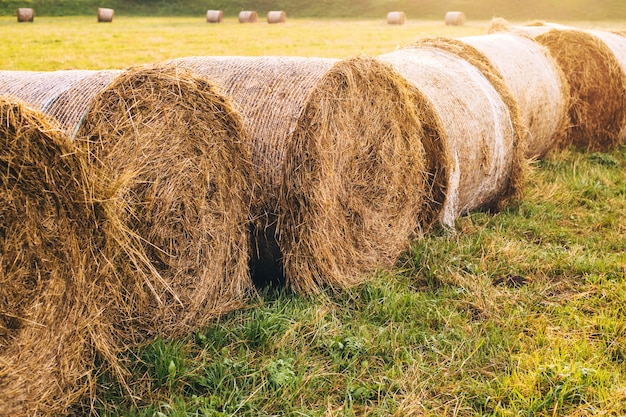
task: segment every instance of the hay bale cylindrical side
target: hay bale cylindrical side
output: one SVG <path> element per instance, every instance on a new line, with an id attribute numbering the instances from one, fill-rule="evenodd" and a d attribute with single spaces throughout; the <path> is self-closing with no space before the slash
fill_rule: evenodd
<path id="1" fill-rule="evenodd" d="M 20 22 L 33 22 L 34 20 L 34 9 L 30 8 L 18 8 L 17 11 L 17 21 Z"/>
<path id="2" fill-rule="evenodd" d="M 287 17 L 286 12 L 282 11 L 269 11 L 267 15 L 267 23 L 271 24 L 282 23 L 286 23 Z"/>
<path id="3" fill-rule="evenodd" d="M 206 14 L 206 19 L 207 23 L 219 23 L 223 22 L 223 20 L 224 14 L 222 10 L 208 10 Z"/>
<path id="4" fill-rule="evenodd" d="M 453 225 L 455 218 L 471 210 L 482 208 L 500 207 L 513 198 L 519 197 L 524 170 L 523 163 L 519 113 L 516 113 L 515 104 L 509 93 L 506 102 L 492 84 L 497 78 L 487 79 L 483 72 L 458 55 L 436 46 L 426 44 L 405 48 L 379 56 L 383 60 L 391 64 L 431 101 L 442 122 L 441 139 L 447 141 L 451 157 L 447 181 L 447 195 L 439 219 L 445 225 Z"/>
<path id="5" fill-rule="evenodd" d="M 400 11 L 392 11 L 387 14 L 387 23 L 391 25 L 404 25 L 406 22 L 406 16 L 404 12 Z"/>
<path id="6" fill-rule="evenodd" d="M 424 155 L 422 143 L 423 131 L 408 96 L 411 86 L 388 66 L 370 58 L 357 58 L 343 61 L 286 57 L 194 57 L 175 60 L 170 64 L 188 68 L 215 81 L 231 98 L 243 115 L 252 140 L 253 160 L 263 186 L 258 211 L 256 273 L 260 280 L 283 278 L 295 291 L 312 292 L 324 287 L 343 288 L 362 282 L 375 268 L 392 264 L 407 246 L 410 237 L 415 232 L 424 200 Z"/>
<path id="7" fill-rule="evenodd" d="M 132 317 L 124 320 L 129 338 L 161 334 L 165 336 L 183 334 L 217 316 L 241 305 L 251 286 L 248 268 L 250 238 L 248 228 L 252 177 L 246 136 L 237 115 L 211 84 L 182 70 L 143 67 L 121 73 L 110 71 L 64 71 L 45 73 L 0 72 L 0 90 L 30 100 L 47 113 L 58 118 L 99 171 L 114 204 L 112 211 L 141 252 L 136 257 L 146 261 L 135 263 L 147 269 L 143 273 L 151 279 L 147 284 L 125 290 L 130 300 L 119 300 L 119 308 L 130 307 L 134 310 L 120 313 Z"/>
<path id="8" fill-rule="evenodd" d="M 114 9 L 108 8 L 98 8 L 97 11 L 97 21 L 99 22 L 103 22 L 107 23 L 113 21 L 114 13 Z"/>
<path id="9" fill-rule="evenodd" d="M 238 19 L 239 23 L 256 23 L 258 20 L 258 15 L 256 11 L 241 11 L 238 16 Z"/>
<path id="10" fill-rule="evenodd" d="M 64 415 L 72 404 L 86 392 L 94 358 L 94 341 L 90 336 L 97 333 L 99 346 L 106 346 L 110 337 L 110 326 L 103 322 L 102 310 L 107 303 L 93 296 L 103 281 L 115 280 L 116 273 L 109 262 L 116 259 L 112 251 L 106 251 L 104 246 L 112 240 L 103 233 L 106 225 L 100 203 L 104 198 L 97 191 L 84 157 L 59 126 L 49 118 L 14 99 L 1 96 L 0 101 L 0 190 L 0 310 L 0 409 L 2 415 Z"/>
<path id="11" fill-rule="evenodd" d="M 545 47 L 527 37 L 511 33 L 501 33 L 484 36 L 461 37 L 459 40 L 478 51 L 494 68 L 502 77 L 518 105 L 523 124 L 527 132 L 525 143 L 525 156 L 530 159 L 542 157 L 552 148 L 564 142 L 569 120 L 568 114 L 569 104 L 569 86 L 562 71 Z"/>
<path id="12" fill-rule="evenodd" d="M 444 20 L 446 25 L 459 26 L 461 26 L 465 24 L 466 18 L 465 13 L 461 11 L 448 11 L 445 15 Z"/>

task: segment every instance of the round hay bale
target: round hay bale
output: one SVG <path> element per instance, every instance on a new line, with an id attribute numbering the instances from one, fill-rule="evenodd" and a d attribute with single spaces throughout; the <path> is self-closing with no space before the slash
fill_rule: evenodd
<path id="1" fill-rule="evenodd" d="M 208 10 L 206 14 L 206 19 L 207 23 L 222 23 L 224 14 L 222 10 Z"/>
<path id="2" fill-rule="evenodd" d="M 258 15 L 256 11 L 241 11 L 238 16 L 238 19 L 239 23 L 256 23 L 258 19 Z"/>
<path id="3" fill-rule="evenodd" d="M 100 22 L 111 22 L 113 21 L 114 13 L 114 9 L 108 8 L 98 8 L 97 11 L 97 21 Z"/>
<path id="4" fill-rule="evenodd" d="M 404 25 L 406 22 L 406 16 L 404 12 L 400 11 L 392 11 L 387 14 L 387 23 L 391 25 Z"/>
<path id="5" fill-rule="evenodd" d="M 62 415 L 89 387 L 89 375 L 93 366 L 95 344 L 103 349 L 100 353 L 106 357 L 111 332 L 108 324 L 102 322 L 103 301 L 93 295 L 102 282 L 115 280 L 115 273 L 109 261 L 116 258 L 104 249 L 109 239 L 104 237 L 105 224 L 96 188 L 84 157 L 57 124 L 40 113 L 27 107 L 15 99 L 0 96 L 0 228 L 0 376 L 0 410 L 2 415 Z"/>
<path id="6" fill-rule="evenodd" d="M 475 57 L 482 53 L 488 62 L 502 77 L 518 105 L 522 121 L 527 132 L 525 157 L 531 159 L 540 158 L 556 145 L 564 142 L 569 120 L 568 114 L 569 104 L 569 87 L 562 71 L 545 48 L 527 37 L 511 33 L 501 33 L 485 36 L 462 37 L 458 40 L 477 50 Z"/>
<path id="7" fill-rule="evenodd" d="M 33 22 L 34 20 L 34 9 L 30 8 L 18 8 L 17 11 L 17 21 L 20 22 Z"/>
<path id="8" fill-rule="evenodd" d="M 283 11 L 269 11 L 267 15 L 267 22 L 270 24 L 282 23 L 286 23 L 286 21 L 287 17 L 285 12 Z"/>
<path id="9" fill-rule="evenodd" d="M 130 309 L 124 322 L 126 337 L 132 342 L 158 334 L 168 337 L 185 334 L 221 314 L 241 306 L 251 288 L 248 266 L 250 244 L 249 219 L 253 178 L 247 140 L 241 122 L 224 97 L 208 82 L 181 69 L 141 67 L 120 73 L 113 71 L 63 71 L 48 73 L 0 72 L 0 89 L 30 100 L 47 113 L 58 117 L 79 147 L 86 152 L 90 164 L 97 168 L 109 194 L 115 216 L 135 242 L 149 262 L 145 274 L 152 279 L 140 288 L 129 288 L 119 304 Z"/>
<path id="10" fill-rule="evenodd" d="M 443 224 L 453 225 L 456 217 L 469 211 L 480 208 L 500 208 L 512 199 L 519 198 L 524 171 L 522 133 L 518 110 L 510 93 L 497 74 L 491 73 L 486 69 L 480 70 L 458 54 L 448 51 L 445 40 L 427 39 L 417 45 L 381 55 L 380 59 L 391 64 L 431 101 L 442 122 L 440 134 L 441 140 L 447 141 L 450 154 L 447 183 L 447 195 L 439 218 Z M 484 74 L 491 74 L 489 80 Z"/>
<path id="11" fill-rule="evenodd" d="M 460 11 L 447 11 L 444 18 L 446 25 L 461 26 L 465 24 L 466 18 L 465 13 Z"/>
<path id="12" fill-rule="evenodd" d="M 255 274 L 262 281 L 280 278 L 296 291 L 313 292 L 325 287 L 344 288 L 363 282 L 376 267 L 392 265 L 404 249 L 417 228 L 425 194 L 423 131 L 410 100 L 411 87 L 401 76 L 377 60 L 363 57 L 340 61 L 329 59 L 282 57 L 192 57 L 171 61 L 172 65 L 183 66 L 216 82 L 231 98 L 244 117 L 252 142 L 254 164 L 258 172 L 263 192 L 257 209 Z"/>

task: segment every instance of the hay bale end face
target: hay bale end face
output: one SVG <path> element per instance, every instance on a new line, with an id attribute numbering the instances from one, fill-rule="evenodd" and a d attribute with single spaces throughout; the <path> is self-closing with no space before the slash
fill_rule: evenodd
<path id="1" fill-rule="evenodd" d="M 287 17 L 286 12 L 282 11 L 269 11 L 267 15 L 267 22 L 270 24 L 282 23 L 286 23 Z"/>
<path id="2" fill-rule="evenodd" d="M 18 8 L 17 11 L 17 21 L 20 22 L 33 22 L 34 20 L 34 9 L 30 8 Z"/>
<path id="3" fill-rule="evenodd" d="M 224 14 L 222 10 L 208 10 L 206 14 L 206 19 L 207 23 L 219 23 L 223 22 L 223 20 Z"/>
<path id="4" fill-rule="evenodd" d="M 241 11 L 238 16 L 238 19 L 239 23 L 256 23 L 258 20 L 258 15 L 256 11 Z"/>
<path id="5" fill-rule="evenodd" d="M 466 18 L 465 13 L 460 11 L 448 11 L 445 15 L 444 20 L 446 25 L 461 26 L 465 24 Z"/>
<path id="6" fill-rule="evenodd" d="M 375 268 L 391 265 L 406 247 L 417 227 L 425 196 L 424 153 L 422 143 L 423 131 L 409 97 L 411 86 L 388 66 L 369 58 L 357 58 L 343 61 L 286 57 L 197 57 L 174 60 L 172 65 L 185 67 L 214 81 L 231 97 L 236 108 L 242 113 L 252 140 L 253 160 L 261 181 L 262 191 L 257 212 L 255 266 L 258 275 L 283 273 L 288 286 L 297 291 L 314 292 L 324 287 L 343 288 L 363 282 Z M 261 280 L 277 279 L 262 275 Z"/>
<path id="7" fill-rule="evenodd" d="M 113 21 L 114 13 L 114 9 L 108 8 L 98 8 L 97 11 L 97 21 L 99 22 L 103 22 L 107 23 Z"/>
<path id="8" fill-rule="evenodd" d="M 404 25 L 406 22 L 406 16 L 404 12 L 400 11 L 392 11 L 394 12 L 389 12 L 387 15 L 387 23 L 391 25 Z"/>

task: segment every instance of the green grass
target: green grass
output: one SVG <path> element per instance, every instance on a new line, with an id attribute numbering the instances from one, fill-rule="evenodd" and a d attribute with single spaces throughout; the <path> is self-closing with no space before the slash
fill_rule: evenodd
<path id="1" fill-rule="evenodd" d="M 109 416 L 552 416 L 626 416 L 626 146 L 606 153 L 589 153 L 571 149 L 555 153 L 536 164 L 526 184 L 523 202 L 496 214 L 476 212 L 458 219 L 455 230 L 438 230 L 414 243 L 394 270 L 373 272 L 371 282 L 350 291 L 307 297 L 295 295 L 282 288 L 266 288 L 245 310 L 237 311 L 181 340 L 159 340 L 126 353 L 124 358 L 132 374 L 125 389 L 104 369 L 98 369 L 95 403 L 97 414 Z M 16 24 L 11 18 L 0 19 L 0 34 L 11 41 L 0 44 L 3 69 L 116 68 L 194 54 L 233 55 L 294 55 L 343 57 L 361 53 L 383 53 L 423 35 L 466 35 L 482 33 L 487 22 L 473 23 L 461 28 L 446 27 L 439 22 L 413 22 L 403 27 L 391 27 L 380 21 L 292 19 L 287 25 L 240 25 L 229 19 L 222 25 L 209 25 L 196 18 L 120 18 L 110 25 L 99 25 L 90 18 L 38 18 L 34 24 Z M 625 24 L 571 22 L 575 25 L 622 28 Z M 91 406 L 87 399 L 76 414 Z"/>

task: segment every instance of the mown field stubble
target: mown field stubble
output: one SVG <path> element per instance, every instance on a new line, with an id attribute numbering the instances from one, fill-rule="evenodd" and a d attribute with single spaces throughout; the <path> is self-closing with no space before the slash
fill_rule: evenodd
<path id="1" fill-rule="evenodd" d="M 73 409 L 78 416 L 91 410 L 103 416 L 484 416 L 557 416 L 626 415 L 626 153 L 624 146 L 608 152 L 587 152 L 572 148 L 553 152 L 532 165 L 521 202 L 498 213 L 475 212 L 457 219 L 454 230 L 436 230 L 414 243 L 393 271 L 378 271 L 369 282 L 351 290 L 305 297 L 276 286 L 263 289 L 247 308 L 230 314 L 183 340 L 159 340 L 124 354 L 132 374 L 123 388 L 106 369 L 99 370 L 94 396 Z M 385 20 L 289 20 L 285 25 L 238 24 L 232 16 L 219 25 L 209 25 L 199 18 L 116 18 L 112 24 L 97 24 L 94 17 L 36 18 L 33 24 L 17 24 L 14 17 L 0 17 L 0 61 L 2 70 L 37 70 L 118 68 L 192 55 L 288 55 L 342 58 L 359 54 L 373 55 L 387 52 L 425 36 L 463 36 L 483 34 L 488 22 L 469 22 L 463 27 L 449 27 L 440 22 L 411 21 L 400 27 L 386 25 Z M 624 22 L 567 22 L 581 28 L 626 29 Z"/>

